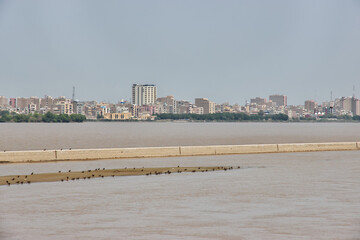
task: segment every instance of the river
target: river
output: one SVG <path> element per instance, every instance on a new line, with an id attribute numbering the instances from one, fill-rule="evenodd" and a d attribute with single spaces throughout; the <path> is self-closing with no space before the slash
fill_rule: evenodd
<path id="1" fill-rule="evenodd" d="M 22 174 L 103 168 L 182 166 L 241 166 L 240 170 L 200 173 L 185 173 L 168 175 L 123 177 L 5 186 L 0 186 L 0 239 L 146 239 L 298 239 L 360 239 L 360 151 L 334 152 L 254 154 L 218 156 L 159 158 L 20 164 L 0 164 L 0 175 Z M 32 149 L 41 149 L 45 143 L 48 149 L 72 147 L 79 148 L 90 148 L 132 146 L 190 145 L 295 142 L 359 141 L 359 124 L 328 123 L 324 124 L 299 123 L 84 123 L 75 124 L 0 124 L 1 142 L 0 146 L 15 150 Z"/>

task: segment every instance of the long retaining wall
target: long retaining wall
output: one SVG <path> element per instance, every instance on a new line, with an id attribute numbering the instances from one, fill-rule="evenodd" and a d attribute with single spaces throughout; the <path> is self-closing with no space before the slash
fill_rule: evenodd
<path id="1" fill-rule="evenodd" d="M 8 151 L 0 152 L 0 163 L 40 162 L 47 161 L 87 160 L 113 159 L 128 158 L 140 158 L 163 157 L 199 156 L 206 155 L 218 155 L 241 154 L 270 153 L 306 152 L 323 151 L 335 151 L 360 150 L 360 142 L 333 142 L 331 143 L 306 143 L 272 144 L 235 145 L 194 146 L 166 147 L 152 147 L 130 148 L 89 149 L 43 150 L 45 151 Z"/>

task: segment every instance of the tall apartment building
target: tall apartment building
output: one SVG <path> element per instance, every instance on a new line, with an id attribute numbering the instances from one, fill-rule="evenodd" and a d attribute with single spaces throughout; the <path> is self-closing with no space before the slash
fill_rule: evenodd
<path id="1" fill-rule="evenodd" d="M 255 97 L 257 98 L 250 99 L 250 104 L 263 105 L 265 105 L 266 101 L 267 102 L 265 98 Z"/>
<path id="2" fill-rule="evenodd" d="M 341 98 L 341 108 L 346 112 L 350 112 L 354 115 L 360 115 L 360 100 L 355 98 L 355 97 L 345 97 Z"/>
<path id="3" fill-rule="evenodd" d="M 16 108 L 17 107 L 16 98 L 11 98 L 10 97 L 9 104 L 12 108 Z"/>
<path id="4" fill-rule="evenodd" d="M 157 89 L 155 85 L 151 84 L 139 85 L 141 84 L 133 84 L 132 89 L 132 104 L 139 106 L 145 105 L 154 104 L 156 99 L 157 99 Z"/>
<path id="5" fill-rule="evenodd" d="M 7 106 L 8 104 L 8 99 L 4 96 L 0 96 L 0 106 Z"/>
<path id="6" fill-rule="evenodd" d="M 282 106 L 286 107 L 287 105 L 287 97 L 288 96 L 284 95 L 274 94 L 276 95 L 271 95 L 269 96 L 269 100 L 272 100 L 270 101 L 275 102 L 278 107 Z"/>
<path id="7" fill-rule="evenodd" d="M 313 112 L 316 106 L 316 105 L 315 101 L 311 100 L 306 100 L 304 103 L 304 107 L 306 111 L 311 112 Z"/>
<path id="8" fill-rule="evenodd" d="M 18 97 L 16 101 L 17 103 L 17 108 L 21 111 L 25 110 L 31 102 L 32 101 L 28 98 L 20 97 Z"/>
<path id="9" fill-rule="evenodd" d="M 206 98 L 195 98 L 195 105 L 198 107 L 203 107 L 203 110 L 204 114 L 210 114 L 215 113 L 215 103 L 210 101 Z"/>
<path id="10" fill-rule="evenodd" d="M 162 104 L 163 104 L 166 109 L 165 110 L 166 113 L 174 113 L 172 114 L 176 113 L 176 101 L 173 96 L 168 96 L 166 97 L 158 98 L 157 101 L 158 102 Z"/>

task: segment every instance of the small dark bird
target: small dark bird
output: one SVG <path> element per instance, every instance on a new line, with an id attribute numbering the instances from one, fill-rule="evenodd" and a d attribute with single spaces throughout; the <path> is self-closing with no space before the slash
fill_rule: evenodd
<path id="1" fill-rule="evenodd" d="M 12 178 L 12 180 L 15 180 L 15 178 Z"/>
<path id="2" fill-rule="evenodd" d="M 81 172 L 84 173 L 84 171 Z"/>
<path id="3" fill-rule="evenodd" d="M 104 176 L 101 177 L 104 178 Z"/>
<path id="4" fill-rule="evenodd" d="M 33 175 L 33 172 L 30 174 Z"/>
<path id="5" fill-rule="evenodd" d="M 61 179 L 62 182 L 65 180 Z"/>
<path id="6" fill-rule="evenodd" d="M 71 170 L 67 171 L 70 172 L 71 172 Z"/>
<path id="7" fill-rule="evenodd" d="M 28 181 L 27 183 L 30 184 L 32 182 Z"/>
<path id="8" fill-rule="evenodd" d="M 61 171 L 58 172 L 61 173 Z"/>

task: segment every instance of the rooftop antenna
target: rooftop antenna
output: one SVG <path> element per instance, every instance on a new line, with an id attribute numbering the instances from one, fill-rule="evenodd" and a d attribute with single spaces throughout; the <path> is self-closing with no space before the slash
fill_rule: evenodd
<path id="1" fill-rule="evenodd" d="M 75 99 L 75 86 L 73 86 L 72 100 L 74 103 Z"/>
<path id="2" fill-rule="evenodd" d="M 353 85 L 353 98 L 355 98 L 355 85 Z"/>
<path id="3" fill-rule="evenodd" d="M 333 92 L 331 90 L 330 95 L 330 101 L 333 101 Z"/>

